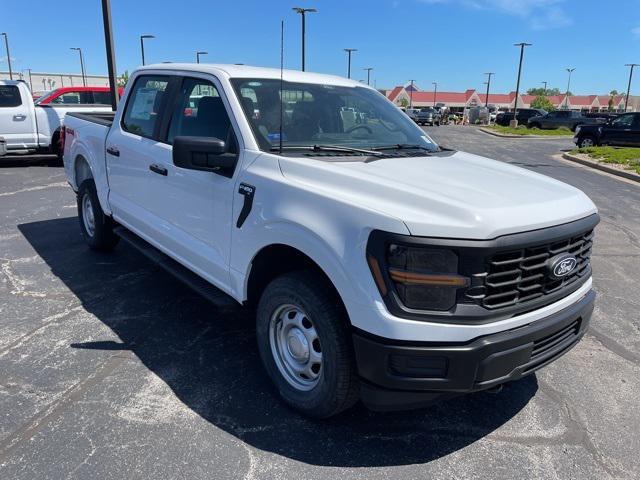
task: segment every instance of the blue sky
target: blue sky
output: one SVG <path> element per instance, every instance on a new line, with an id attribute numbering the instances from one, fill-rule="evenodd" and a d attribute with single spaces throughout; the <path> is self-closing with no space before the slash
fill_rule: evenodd
<path id="1" fill-rule="evenodd" d="M 515 90 L 518 49 L 512 43 L 523 41 L 535 44 L 526 51 L 522 82 L 525 89 L 549 81 L 549 87 L 566 88 L 566 67 L 575 67 L 571 88 L 574 93 L 603 93 L 613 89 L 626 90 L 628 70 L 623 64 L 633 62 L 640 63 L 640 0 L 483 0 L 244 0 L 240 1 L 204 0 L 112 0 L 112 6 L 118 71 L 133 70 L 140 62 L 139 34 L 149 33 L 157 36 L 146 44 L 147 63 L 166 61 L 194 61 L 196 50 L 209 51 L 203 61 L 271 66 L 279 66 L 280 19 L 285 19 L 285 68 L 300 68 L 300 19 L 290 8 L 294 6 L 316 7 L 320 12 L 307 16 L 307 70 L 346 75 L 346 47 L 358 48 L 353 57 L 352 76 L 357 79 L 366 78 L 363 67 L 373 67 L 372 76 L 378 87 L 391 87 L 412 78 L 425 88 L 437 80 L 440 90 L 484 89 L 482 72 L 493 71 L 492 92 Z M 35 71 L 79 71 L 77 54 L 68 47 L 80 46 L 84 49 L 88 73 L 106 73 L 106 65 L 100 0 L 67 0 L 63 2 L 0 0 L 0 30 L 9 34 L 14 70 L 31 68 Z M 0 69 L 7 70 L 4 49 L 0 43 Z M 631 93 L 640 94 L 640 68 Z"/>

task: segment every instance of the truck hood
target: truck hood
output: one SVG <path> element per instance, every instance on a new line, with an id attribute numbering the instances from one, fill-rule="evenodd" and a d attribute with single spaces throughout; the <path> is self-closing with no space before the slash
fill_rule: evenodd
<path id="1" fill-rule="evenodd" d="M 403 221 L 412 235 L 453 238 L 488 239 L 507 234 L 537 229 L 577 220 L 596 212 L 596 207 L 584 193 L 573 187 L 549 177 L 501 162 L 462 152 L 450 154 L 416 157 L 405 157 L 378 159 L 370 161 L 325 161 L 312 158 L 280 158 L 280 166 L 284 176 L 346 203 L 352 203 Z"/>

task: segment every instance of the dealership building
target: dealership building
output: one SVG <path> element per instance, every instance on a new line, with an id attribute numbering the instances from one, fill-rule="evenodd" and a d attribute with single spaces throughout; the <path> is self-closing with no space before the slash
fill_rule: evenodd
<path id="1" fill-rule="evenodd" d="M 398 106 L 412 106 L 416 108 L 434 106 L 446 107 L 453 111 L 461 111 L 467 108 L 478 106 L 485 106 L 486 102 L 486 93 L 481 93 L 472 88 L 462 92 L 438 91 L 427 91 L 419 89 L 414 83 L 382 91 L 388 98 Z M 558 109 L 567 109 L 587 112 L 612 111 L 624 111 L 625 95 L 553 95 L 546 98 Z M 488 104 L 502 110 L 512 110 L 515 106 L 516 93 L 489 93 Z M 518 108 L 528 108 L 537 96 L 522 94 L 518 94 Z M 640 96 L 630 96 L 629 107 L 626 111 L 640 111 Z"/>
<path id="2" fill-rule="evenodd" d="M 13 80 L 22 80 L 29 84 L 32 91 L 37 94 L 47 91 L 62 87 L 83 86 L 83 79 L 81 74 L 75 73 L 53 73 L 29 71 L 27 69 L 20 71 L 13 71 Z M 86 75 L 86 86 L 109 86 L 109 81 L 107 76 L 95 75 Z M 9 80 L 10 76 L 8 71 L 0 71 L 0 80 Z"/>

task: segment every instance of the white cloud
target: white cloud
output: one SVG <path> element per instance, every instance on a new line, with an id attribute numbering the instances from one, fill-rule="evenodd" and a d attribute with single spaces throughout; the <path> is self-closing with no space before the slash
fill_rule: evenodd
<path id="1" fill-rule="evenodd" d="M 574 22 L 564 8 L 564 4 L 566 0 L 417 0 L 422 3 L 433 4 L 458 4 L 472 9 L 492 11 L 507 15 L 519 17 L 528 22 L 531 28 L 539 30 L 562 27 L 570 25 Z"/>

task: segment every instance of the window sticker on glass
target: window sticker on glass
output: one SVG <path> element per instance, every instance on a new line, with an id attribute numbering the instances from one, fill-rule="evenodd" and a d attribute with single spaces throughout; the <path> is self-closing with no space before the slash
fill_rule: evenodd
<path id="1" fill-rule="evenodd" d="M 141 89 L 136 92 L 134 103 L 131 110 L 131 118 L 141 120 L 150 120 L 158 90 L 154 89 Z"/>

